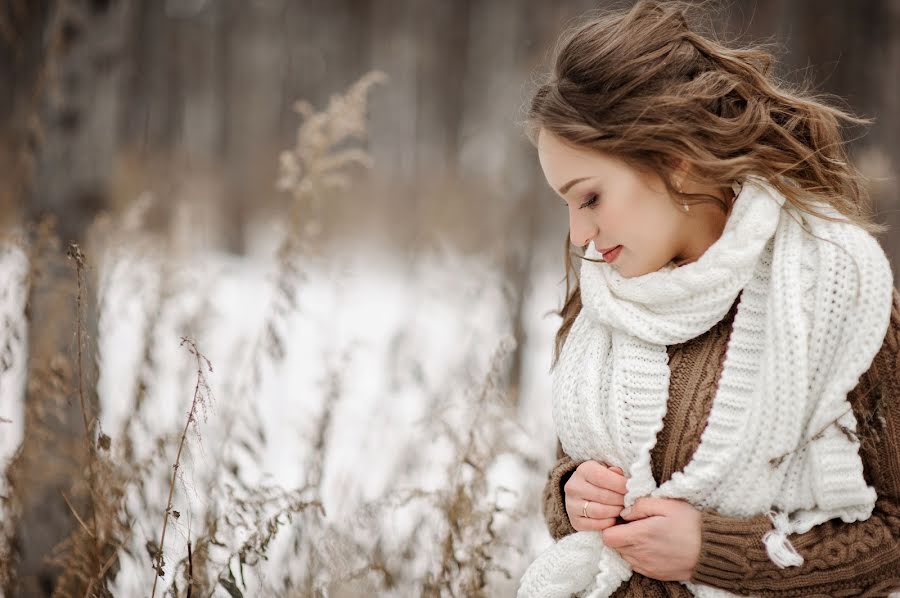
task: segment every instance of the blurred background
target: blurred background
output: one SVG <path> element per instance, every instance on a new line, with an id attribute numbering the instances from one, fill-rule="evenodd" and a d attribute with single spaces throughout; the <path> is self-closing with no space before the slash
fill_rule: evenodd
<path id="1" fill-rule="evenodd" d="M 540 492 L 555 457 L 548 370 L 564 287 L 565 211 L 544 180 L 534 151 L 519 125 L 529 94 L 546 71 L 554 40 L 575 18 L 613 4 L 596 1 L 234 0 L 6 0 L 0 3 L 0 217 L 5 233 L 0 254 L 0 491 L 0 581 L 7 596 L 100 592 L 124 596 L 204 591 L 206 595 L 512 595 L 524 566 L 551 540 L 540 515 Z M 775 43 L 779 78 L 812 81 L 856 113 L 877 119 L 869 129 L 847 131 L 850 154 L 870 180 L 879 221 L 896 229 L 900 216 L 896 181 L 900 152 L 900 4 L 895 0 L 752 0 L 724 2 L 709 16 L 724 39 Z M 879 239 L 899 273 L 900 236 L 891 231 Z"/>

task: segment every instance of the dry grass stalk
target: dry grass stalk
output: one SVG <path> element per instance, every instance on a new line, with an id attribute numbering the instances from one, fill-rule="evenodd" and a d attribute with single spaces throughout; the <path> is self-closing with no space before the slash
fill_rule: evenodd
<path id="1" fill-rule="evenodd" d="M 384 73 L 373 71 L 363 76 L 344 93 L 333 95 L 326 110 L 317 113 L 307 102 L 297 102 L 294 109 L 305 118 L 298 130 L 296 146 L 280 154 L 280 175 L 276 187 L 290 193 L 286 233 L 276 252 L 277 266 L 272 285 L 276 292 L 256 339 L 250 344 L 248 367 L 241 371 L 229 395 L 246 399 L 252 397 L 261 383 L 264 366 L 277 364 L 285 355 L 285 332 L 289 316 L 299 308 L 297 300 L 300 285 L 307 279 L 304 264 L 315 256 L 314 241 L 321 229 L 318 211 L 322 201 L 330 194 L 346 190 L 351 182 L 346 170 L 353 164 L 370 166 L 371 160 L 364 148 L 340 147 L 351 140 L 365 140 L 366 95 L 372 85 L 385 79 Z M 224 487 L 223 503 L 230 504 L 235 501 L 232 519 L 207 518 L 205 529 L 195 543 L 192 556 L 200 555 L 203 570 L 218 570 L 204 583 L 198 584 L 195 576 L 192 585 L 213 591 L 218 583 L 234 595 L 241 590 L 231 571 L 233 562 L 243 577 L 244 565 L 254 566 L 280 527 L 290 522 L 294 513 L 317 519 L 324 516 L 319 489 L 331 412 L 338 398 L 332 386 L 325 399 L 308 469 L 307 483 L 303 488 L 289 492 L 282 489 L 253 487 L 243 480 L 234 459 L 226 457 L 209 482 L 211 493 L 218 486 Z M 231 439 L 227 451 L 247 451 L 254 460 L 264 438 L 264 431 L 251 413 L 244 413 L 239 421 L 233 411 L 225 420 L 224 437 Z M 209 547 L 228 545 L 225 534 L 248 533 L 248 538 L 226 554 L 224 564 L 216 568 Z M 176 567 L 181 570 L 198 569 L 183 558 Z M 244 493 L 239 501 L 237 491 Z M 277 492 L 274 499 L 268 492 Z"/>
<path id="2" fill-rule="evenodd" d="M 524 514 L 503 509 L 487 497 L 487 479 L 488 467 L 500 453 L 508 450 L 502 431 L 506 422 L 514 421 L 508 401 L 509 387 L 501 381 L 506 362 L 515 350 L 517 343 L 513 337 L 505 337 L 499 344 L 490 362 L 490 368 L 475 400 L 466 403 L 466 410 L 472 416 L 467 425 L 458 429 L 467 430 L 462 439 L 443 417 L 437 421 L 454 445 L 456 458 L 448 470 L 449 487 L 439 493 L 437 505 L 445 519 L 446 527 L 441 542 L 441 558 L 436 570 L 429 573 L 424 581 L 423 596 L 487 596 L 487 572 L 496 571 L 510 579 L 512 575 L 506 568 L 495 563 L 494 551 L 505 545 L 514 550 L 518 548 L 503 543 L 495 528 L 497 514 L 506 513 L 515 521 Z M 508 489 L 499 488 L 503 491 L 514 492 Z"/>
<path id="3" fill-rule="evenodd" d="M 304 119 L 297 132 L 297 144 L 280 155 L 280 175 L 276 187 L 290 193 L 288 228 L 276 254 L 278 266 L 273 285 L 277 292 L 256 341 L 251 346 L 249 376 L 237 384 L 234 396 L 249 397 L 260 382 L 263 364 L 267 360 L 278 362 L 285 356 L 283 331 L 289 315 L 298 308 L 297 295 L 300 284 L 307 278 L 303 263 L 314 256 L 314 241 L 322 229 L 318 214 L 321 203 L 329 194 L 345 190 L 351 184 L 346 169 L 353 164 L 371 166 L 371 159 L 363 147 L 340 147 L 353 140 L 366 140 L 365 120 L 368 89 L 387 78 L 382 72 L 374 71 L 363 76 L 344 93 L 333 95 L 326 110 L 317 113 L 307 102 L 297 102 L 293 107 Z M 315 505 L 325 515 L 320 500 L 321 467 L 324 457 L 331 413 L 338 397 L 328 391 L 318 427 L 319 435 L 314 439 L 306 485 L 272 515 L 259 520 L 257 529 L 238 550 L 228 555 L 222 572 L 228 570 L 229 576 L 218 575 L 216 581 L 233 593 L 240 590 L 231 576 L 231 562 L 235 561 L 241 573 L 249 557 L 268 545 L 280 524 L 288 523 L 292 513 L 300 513 Z M 250 524 L 242 520 L 229 522 L 233 531 Z M 254 447 L 253 439 L 248 437 L 234 446 Z M 238 505 L 237 513 L 255 504 L 247 501 Z M 246 488 L 236 475 L 232 481 L 237 488 Z"/>
<path id="4" fill-rule="evenodd" d="M 195 342 L 182 336 L 181 345 L 187 344 L 189 352 L 194 355 L 197 363 L 197 377 L 190 409 L 180 441 L 174 464 L 170 487 L 163 522 L 158 551 L 156 557 L 155 574 L 151 594 L 151 598 L 155 596 L 156 587 L 158 578 L 164 576 L 164 542 L 170 513 L 177 519 L 180 515 L 178 511 L 173 511 L 173 498 L 182 452 L 191 423 L 196 425 L 196 414 L 198 406 L 205 408 L 211 399 L 210 390 L 204 374 L 204 364 L 211 374 L 212 366 L 208 359 L 198 350 Z"/>
<path id="5" fill-rule="evenodd" d="M 90 526 L 65 494 L 63 498 L 79 524 L 68 538 L 54 548 L 51 560 L 63 568 L 53 592 L 54 596 L 111 596 L 107 584 L 115 572 L 114 568 L 127 524 L 119 506 L 124 494 L 123 470 L 107 456 L 112 442 L 99 425 L 99 418 L 93 413 L 85 398 L 86 378 L 84 368 L 85 326 L 85 271 L 88 261 L 78 244 L 71 243 L 65 255 L 75 264 L 76 298 L 75 330 L 76 344 L 76 386 L 84 431 L 85 450 L 82 457 L 87 474 L 86 479 L 76 480 L 76 493 L 87 494 L 87 505 L 90 510 Z"/>
<path id="6" fill-rule="evenodd" d="M 365 139 L 366 96 L 371 85 L 385 80 L 385 75 L 377 70 L 363 76 L 344 93 L 333 95 L 327 108 L 317 113 L 305 100 L 295 103 L 294 109 L 305 118 L 298 130 L 296 146 L 280 154 L 279 179 L 275 187 L 289 192 L 287 230 L 276 252 L 277 266 L 272 285 L 276 292 L 256 339 L 249 344 L 248 365 L 234 384 L 232 395 L 238 397 L 252 397 L 260 384 L 265 364 L 277 364 L 285 355 L 284 333 L 289 315 L 298 309 L 297 299 L 300 286 L 307 278 L 303 263 L 315 257 L 314 240 L 322 229 L 318 211 L 320 204 L 330 193 L 344 190 L 351 184 L 346 169 L 353 164 L 371 165 L 371 160 L 364 148 L 340 148 L 342 143 Z M 257 426 L 253 433 L 244 433 L 239 444 L 254 448 L 265 433 Z M 235 418 L 229 418 L 225 433 L 229 437 L 251 429 L 251 422 L 243 420 L 240 428 L 234 428 Z"/>
<path id="7" fill-rule="evenodd" d="M 337 525 L 326 521 L 321 487 L 335 409 L 343 395 L 344 360 L 331 366 L 308 463 L 302 464 L 308 476 L 300 489 L 286 490 L 274 485 L 245 483 L 232 456 L 237 451 L 254 452 L 265 439 L 261 430 L 248 431 L 237 419 L 225 420 L 225 458 L 215 464 L 207 485 L 212 504 L 204 514 L 201 531 L 186 538 L 187 555 L 172 565 L 171 584 L 165 591 L 174 596 L 211 596 L 222 589 L 236 597 L 247 591 L 247 570 L 260 568 L 277 536 L 290 532 L 292 568 L 285 572 L 280 586 L 261 589 L 267 594 L 312 596 L 410 591 L 429 596 L 486 595 L 490 571 L 511 575 L 497 560 L 496 550 L 506 547 L 499 515 L 518 516 L 488 497 L 488 469 L 501 452 L 510 452 L 503 429 L 512 421 L 502 374 L 514 343 L 503 340 L 473 401 L 466 399 L 458 406 L 470 417 L 455 427 L 443 413 L 436 412 L 422 433 L 430 442 L 443 435 L 455 449 L 446 487 L 437 490 L 399 489 L 365 505 Z M 64 356 L 43 360 L 47 388 L 55 388 L 60 403 L 76 383 L 82 404 L 82 423 L 89 441 L 78 454 L 86 453 L 87 475 L 59 500 L 69 502 L 78 526 L 54 557 L 63 569 L 57 595 L 108 595 L 108 584 L 116 575 L 122 550 L 140 561 L 149 556 L 154 570 L 152 596 L 164 571 L 166 531 L 180 515 L 174 508 L 174 486 L 182 471 L 189 427 L 209 395 L 203 368 L 213 368 L 186 336 L 181 338 L 197 361 L 197 379 L 190 411 L 180 436 L 164 434 L 156 438 L 157 452 L 136 464 L 133 451 L 124 450 L 131 430 L 127 424 L 116 452 L 88 409 L 80 351 L 75 366 Z M 365 90 L 383 76 L 376 73 L 364 77 L 343 96 L 335 96 L 326 112 L 315 114 L 307 104 L 298 103 L 297 110 L 307 118 L 298 132 L 298 147 L 282 154 L 279 187 L 291 193 L 289 228 L 277 254 L 276 295 L 255 343 L 250 343 L 248 375 L 229 386 L 229 395 L 246 399 L 259 384 L 265 362 L 283 358 L 286 319 L 297 307 L 297 290 L 304 277 L 304 265 L 315 256 L 313 242 L 318 230 L 315 205 L 331 193 L 344 190 L 349 181 L 343 170 L 350 164 L 370 164 L 364 149 L 340 147 L 349 137 L 364 138 Z M 135 492 L 149 509 L 144 489 L 155 461 L 175 441 L 178 445 L 159 537 L 146 543 L 147 555 L 134 554 L 135 519 L 124 497 Z M 419 520 L 416 533 L 399 551 L 391 546 L 392 530 L 382 527 L 385 516 L 407 506 L 423 506 L 430 513 Z M 139 398 L 153 378 L 151 339 L 146 337 Z M 417 555 L 416 547 L 435 557 L 423 576 L 409 568 Z M 83 277 L 84 257 L 75 246 L 68 253 Z M 149 336 L 160 316 L 151 314 L 143 335 Z M 85 312 L 80 290 L 76 292 L 79 314 Z M 77 498 L 89 497 L 90 511 L 84 510 Z M 431 464 L 415 462 L 408 465 L 428 468 Z M 161 310 L 162 295 L 152 312 Z"/>
<path id="8" fill-rule="evenodd" d="M 400 480 L 390 485 L 394 489 L 378 500 L 365 504 L 339 526 L 326 523 L 319 537 L 328 540 L 316 546 L 315 558 L 308 557 L 304 582 L 298 589 L 301 596 L 345 596 L 405 593 L 426 596 L 488 596 L 488 574 L 494 570 L 509 579 L 512 573 L 498 561 L 498 550 L 505 548 L 515 551 L 520 549 L 503 539 L 505 533 L 498 516 L 502 514 L 514 522 L 524 516 L 525 512 L 502 507 L 488 496 L 488 470 L 500 452 L 515 452 L 507 444 L 503 430 L 513 419 L 508 386 L 502 379 L 516 342 L 510 337 L 501 341 L 490 361 L 490 366 L 483 382 L 476 387 L 474 399 L 464 398 L 433 413 L 423 423 L 422 439 L 433 443 L 447 437 L 454 448 L 453 458 L 447 465 L 447 484 L 440 489 L 403 488 Z M 409 539 L 395 538 L 392 530 L 379 527 L 379 520 L 413 503 L 425 507 L 411 527 L 416 532 Z M 433 557 L 424 572 L 412 567 L 412 560 L 422 553 Z M 454 426 L 450 406 L 465 414 L 464 421 Z M 398 553 L 386 547 L 387 539 L 395 539 L 404 546 Z M 366 546 L 365 531 L 376 535 L 373 546 Z M 292 595 L 293 586 L 282 588 L 282 595 Z M 427 463 L 410 463 L 410 467 L 432 465 Z M 514 492 L 501 487 L 497 491 Z M 309 527 L 305 531 L 309 537 L 312 531 Z"/>
<path id="9" fill-rule="evenodd" d="M 95 427 L 98 421 L 92 414 L 91 401 L 86 399 L 88 377 L 85 373 L 83 349 L 86 343 L 84 307 L 86 258 L 77 245 L 71 245 L 67 254 L 75 266 L 75 365 L 66 355 L 57 352 L 56 330 L 44 329 L 45 338 L 38 337 L 30 348 L 33 352 L 27 385 L 26 427 L 31 437 L 25 441 L 60 445 L 68 460 L 57 463 L 29 463 L 41 453 L 20 451 L 7 473 L 12 488 L 11 511 L 17 518 L 23 504 L 56 499 L 70 511 L 76 524 L 68 537 L 54 546 L 44 558 L 47 563 L 58 568 L 52 591 L 54 596 L 109 596 L 106 582 L 116 572 L 116 558 L 126 524 L 118 517 L 122 471 L 106 457 L 111 441 L 101 430 L 95 441 Z M 62 309 L 57 303 L 69 298 L 72 284 L 58 260 L 58 240 L 53 232 L 53 220 L 46 220 L 29 232 L 35 237 L 29 244 L 29 296 L 35 301 L 28 306 L 30 320 L 41 316 L 40 309 Z M 78 393 L 81 424 L 85 433 L 71 438 L 59 435 L 59 430 L 67 427 L 69 397 Z M 3 585 L 12 594 L 19 591 L 33 592 L 33 581 L 6 574 Z M 34 486 L 58 488 L 56 496 L 31 493 Z M 67 492 L 60 482 L 74 481 Z M 78 511 L 83 507 L 87 514 Z"/>
<path id="10" fill-rule="evenodd" d="M 89 476 L 88 483 L 91 506 L 91 521 L 93 533 L 90 534 L 94 542 L 95 554 L 94 572 L 99 572 L 100 560 L 99 532 L 97 526 L 97 512 L 95 498 L 97 476 L 94 470 L 94 464 L 96 460 L 93 438 L 93 424 L 96 419 L 89 415 L 84 396 L 84 369 L 83 365 L 84 331 L 84 279 L 85 257 L 77 243 L 71 243 L 67 251 L 67 257 L 75 263 L 77 291 L 76 296 L 76 349 L 77 357 L 76 366 L 78 377 L 77 390 L 84 429 L 84 435 L 88 458 L 88 468 Z M 101 433 L 103 445 L 109 448 L 109 438 Z M 73 513 L 80 522 L 82 521 L 73 507 Z"/>
<path id="11" fill-rule="evenodd" d="M 126 491 L 140 490 L 156 454 L 141 462 L 111 457 L 112 439 L 103 432 L 87 394 L 94 390 L 85 368 L 89 360 L 86 326 L 87 257 L 78 245 L 70 245 L 67 255 L 75 270 L 74 282 L 63 275 L 66 270 L 60 267 L 59 241 L 54 232 L 52 219 L 46 219 L 28 233 L 34 238 L 27 245 L 29 267 L 29 297 L 39 297 L 27 306 L 28 318 L 40 321 L 48 309 L 57 312 L 63 309 L 62 302 L 74 296 L 75 304 L 73 359 L 57 351 L 59 331 L 45 326 L 48 338 L 39 338 L 30 348 L 32 352 L 25 407 L 30 440 L 47 446 L 66 444 L 58 451 L 68 457 L 68 461 L 31 463 L 21 450 L 7 472 L 12 493 L 4 499 L 8 506 L 3 510 L 12 516 L 5 523 L 4 537 L 17 543 L 10 521 L 19 516 L 21 505 L 38 502 L 39 508 L 54 497 L 35 494 L 31 489 L 40 485 L 58 488 L 56 498 L 70 513 L 75 523 L 71 533 L 42 556 L 47 563 L 55 567 L 53 578 L 43 580 L 45 592 L 58 596 L 109 596 L 109 583 L 117 574 L 119 552 L 126 549 L 134 521 L 125 504 Z M 37 592 L 36 580 L 22 577 L 16 569 L 19 563 L 17 554 L 3 554 L 0 576 L 5 593 L 12 595 Z M 69 399 L 77 394 L 82 434 L 70 440 L 59 435 L 58 430 L 69 427 Z"/>

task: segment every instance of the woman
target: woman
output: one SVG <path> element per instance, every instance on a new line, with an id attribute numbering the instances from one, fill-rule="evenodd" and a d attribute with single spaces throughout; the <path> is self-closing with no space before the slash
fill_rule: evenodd
<path id="1" fill-rule="evenodd" d="M 553 413 L 560 459 L 548 478 L 544 510 L 555 544 L 539 555 L 521 578 L 519 596 L 660 596 L 799 595 L 884 596 L 900 587 L 900 296 L 894 286 L 889 262 L 872 234 L 884 230 L 872 222 L 857 172 L 848 162 L 837 126 L 838 119 L 866 122 L 776 84 L 768 74 L 772 58 L 760 49 L 730 49 L 693 31 L 685 18 L 689 4 L 640 1 L 629 10 L 595 18 L 567 33 L 559 46 L 553 77 L 534 94 L 527 122 L 545 177 L 569 211 L 569 244 L 586 248 L 575 285 L 567 290 L 553 363 Z M 566 271 L 575 273 L 567 252 Z"/>

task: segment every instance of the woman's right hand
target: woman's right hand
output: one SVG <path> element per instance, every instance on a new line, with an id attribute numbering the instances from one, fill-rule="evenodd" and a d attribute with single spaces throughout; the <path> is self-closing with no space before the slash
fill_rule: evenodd
<path id="1" fill-rule="evenodd" d="M 601 531 L 614 525 L 624 505 L 624 496 L 626 492 L 626 480 L 620 467 L 609 467 L 597 461 L 591 460 L 581 463 L 571 475 L 564 486 L 566 512 L 575 531 Z M 589 501 L 586 511 L 588 517 L 583 516 L 585 501 Z"/>

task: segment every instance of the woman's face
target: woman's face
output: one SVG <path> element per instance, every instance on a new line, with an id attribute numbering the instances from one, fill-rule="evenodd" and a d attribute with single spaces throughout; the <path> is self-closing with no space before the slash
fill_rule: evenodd
<path id="1" fill-rule="evenodd" d="M 692 256 L 686 235 L 691 227 L 691 217 L 670 198 L 661 179 L 645 175 L 610 155 L 594 150 L 577 148 L 543 128 L 538 136 L 538 151 L 540 163 L 547 182 L 563 200 L 568 213 L 571 243 L 581 247 L 592 241 L 598 252 L 617 245 L 623 246 L 610 264 L 622 276 L 630 278 L 658 270 L 673 260 L 679 261 Z"/>

